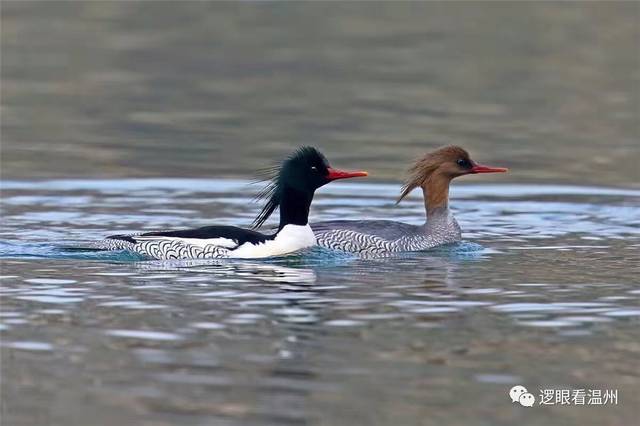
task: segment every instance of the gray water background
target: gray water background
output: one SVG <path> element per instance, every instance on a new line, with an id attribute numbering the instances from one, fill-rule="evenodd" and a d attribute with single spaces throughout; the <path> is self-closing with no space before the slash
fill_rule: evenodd
<path id="1" fill-rule="evenodd" d="M 1 45 L 2 296 L 0 309 L 1 423 L 12 425 L 223 425 L 634 424 L 639 414 L 640 175 L 639 3 L 462 2 L 454 3 L 382 2 L 359 3 L 91 2 L 2 2 Z M 511 168 L 510 174 L 467 177 L 454 182 L 451 205 L 464 231 L 464 243 L 439 250 L 382 259 L 360 259 L 317 250 L 267 262 L 151 262 L 121 255 L 62 253 L 56 245 L 81 242 L 118 232 L 224 223 L 247 226 L 260 207 L 250 201 L 259 188 L 247 185 L 258 169 L 269 166 L 302 143 L 320 147 L 336 167 L 369 169 L 369 181 L 333 183 L 317 193 L 311 220 L 368 217 L 420 223 L 423 213 L 419 193 L 395 207 L 394 200 L 408 163 L 433 147 L 451 143 L 466 147 L 477 161 Z M 538 389 L 619 389 L 619 405 L 519 407 L 506 394 L 514 384 L 523 384 L 538 398 Z"/>

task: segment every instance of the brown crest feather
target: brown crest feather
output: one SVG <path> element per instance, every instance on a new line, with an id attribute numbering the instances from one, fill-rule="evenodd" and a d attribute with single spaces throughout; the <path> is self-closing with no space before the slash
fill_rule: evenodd
<path id="1" fill-rule="evenodd" d="M 460 147 L 451 145 L 443 147 L 428 153 L 413 164 L 408 171 L 409 175 L 401 190 L 401 193 L 395 204 L 400 203 L 410 192 L 419 187 L 424 187 L 431 176 L 443 162 L 450 161 L 456 161 L 460 158 L 469 158 L 467 151 Z"/>

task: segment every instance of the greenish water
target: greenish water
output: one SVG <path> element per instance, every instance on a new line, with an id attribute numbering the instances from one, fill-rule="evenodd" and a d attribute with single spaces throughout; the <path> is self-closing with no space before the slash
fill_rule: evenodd
<path id="1" fill-rule="evenodd" d="M 639 3 L 390 3 L 36 2 L 2 1 L 2 227 L 0 231 L 0 285 L 1 423 L 10 425 L 396 425 L 634 424 L 640 408 L 640 285 L 639 66 L 635 52 L 640 35 Z M 466 177 L 454 183 L 451 205 L 463 229 L 463 243 L 427 252 L 367 260 L 319 249 L 268 261 L 150 262 L 122 253 L 69 252 L 61 248 L 119 232 L 221 224 L 248 225 L 258 211 L 248 179 L 302 143 L 320 146 L 336 167 L 369 169 L 370 181 L 332 183 L 318 192 L 312 208 L 312 221 L 362 217 L 421 222 L 424 208 L 417 193 L 396 207 L 394 203 L 404 171 L 413 157 L 444 143 L 462 144 L 480 162 L 512 168 L 507 175 Z M 507 391 L 521 383 L 538 399 L 540 389 L 618 389 L 618 405 L 522 407 L 511 402 Z"/>

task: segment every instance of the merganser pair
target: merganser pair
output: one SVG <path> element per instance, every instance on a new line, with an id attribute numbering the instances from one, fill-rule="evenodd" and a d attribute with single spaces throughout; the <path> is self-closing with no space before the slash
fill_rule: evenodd
<path id="1" fill-rule="evenodd" d="M 352 221 L 344 220 L 320 222 L 311 225 L 319 245 L 331 249 L 357 253 L 375 254 L 426 250 L 441 245 L 461 241 L 461 229 L 449 209 L 449 186 L 452 179 L 464 175 L 484 173 L 501 173 L 509 170 L 505 168 L 485 166 L 474 162 L 465 150 L 456 146 L 447 146 L 427 154 L 416 162 L 409 170 L 409 176 L 396 203 L 397 204 L 416 188 L 421 188 L 423 193 L 426 217 L 425 223 L 418 226 L 395 221 L 383 220 L 370 220 Z"/>
<path id="2" fill-rule="evenodd" d="M 268 201 L 254 222 L 254 227 L 259 227 L 279 206 L 280 216 L 279 228 L 274 234 L 269 235 L 232 226 L 210 226 L 194 229 L 111 236 L 95 244 L 90 248 L 102 250 L 128 250 L 155 259 L 233 258 L 260 258 L 283 255 L 316 245 L 316 239 L 308 222 L 309 211 L 315 190 L 334 180 L 364 176 L 368 173 L 363 171 L 347 172 L 331 168 L 326 158 L 317 149 L 304 146 L 283 162 L 271 182 L 261 194 Z"/>
<path id="3" fill-rule="evenodd" d="M 364 172 L 345 172 L 332 169 L 323 155 L 313 147 L 302 148 L 282 164 L 277 175 L 261 195 L 269 199 L 254 222 L 254 228 L 260 227 L 276 209 L 280 207 L 280 221 L 277 233 L 270 235 L 230 226 L 211 226 L 188 230 L 144 233 L 135 235 L 114 235 L 99 243 L 95 248 L 110 250 L 129 250 L 156 259 L 218 258 L 224 257 L 247 258 L 259 258 L 287 254 L 316 244 L 326 248 L 356 253 L 375 254 L 423 250 L 461 240 L 461 229 L 448 208 L 449 186 L 452 179 L 469 174 L 507 172 L 506 168 L 484 166 L 473 161 L 465 150 L 456 146 L 448 146 L 429 153 L 415 163 L 396 203 L 397 204 L 413 190 L 420 187 L 423 191 L 427 222 L 418 226 L 395 221 L 379 220 L 349 221 L 345 220 L 321 222 L 308 226 L 309 209 L 315 190 L 334 180 L 368 175 Z"/>

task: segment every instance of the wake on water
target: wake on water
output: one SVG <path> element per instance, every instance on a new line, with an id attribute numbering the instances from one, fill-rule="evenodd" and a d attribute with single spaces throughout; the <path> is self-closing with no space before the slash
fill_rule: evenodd
<path id="1" fill-rule="evenodd" d="M 355 254 L 332 250 L 321 247 L 314 247 L 284 256 L 250 260 L 253 262 L 273 263 L 288 266 L 319 266 L 323 264 L 337 264 L 347 262 L 356 259 L 385 259 L 428 256 L 468 259 L 478 258 L 487 253 L 486 249 L 481 245 L 471 242 L 462 241 L 458 243 L 437 247 L 423 252 L 403 253 L 396 253 L 372 257 L 365 257 Z M 71 244 L 61 245 L 46 243 L 30 243 L 6 241 L 0 241 L 0 258 L 35 259 L 86 260 L 116 262 L 129 262 L 152 261 L 139 254 L 125 250 L 112 251 L 98 250 L 75 247 Z M 201 263 L 238 261 L 241 259 L 194 259 L 188 261 Z"/>

